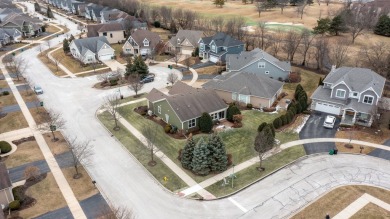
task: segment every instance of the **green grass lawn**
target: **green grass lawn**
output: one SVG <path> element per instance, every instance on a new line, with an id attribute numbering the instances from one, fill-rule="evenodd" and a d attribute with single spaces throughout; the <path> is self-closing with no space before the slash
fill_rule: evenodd
<path id="1" fill-rule="evenodd" d="M 123 44 L 111 44 L 110 46 L 115 50 L 115 54 L 116 58 L 117 61 L 122 64 L 126 64 L 127 62 L 125 58 L 126 57 L 121 57 L 121 55 Z"/>
<path id="2" fill-rule="evenodd" d="M 232 193 L 264 177 L 273 171 L 305 155 L 305 152 L 303 146 L 299 146 L 295 146 L 284 150 L 270 157 L 263 161 L 263 166 L 265 169 L 265 171 L 258 171 L 257 168 L 260 165 L 257 163 L 235 174 L 237 178 L 234 179 L 234 186 L 232 189 L 231 184 L 222 187 L 222 181 L 219 181 L 205 189 L 217 197 L 221 197 Z"/>
<path id="3" fill-rule="evenodd" d="M 172 191 L 182 190 L 180 189 L 187 187 L 186 183 L 184 182 L 173 172 L 158 158 L 154 159 L 157 161 L 157 165 L 153 167 L 149 166 L 148 163 L 150 160 L 150 152 L 147 148 L 143 146 L 141 142 L 133 135 L 120 124 L 120 131 L 112 131 L 114 126 L 114 122 L 110 119 L 108 111 L 103 113 L 97 116 L 101 121 L 127 149 L 156 179 L 168 189 Z M 169 179 L 166 183 L 163 179 L 165 175 Z"/>
<path id="4" fill-rule="evenodd" d="M 61 61 L 59 62 L 70 71 L 73 73 L 77 73 L 81 72 L 94 70 L 92 65 L 88 65 L 84 67 L 81 65 L 79 61 L 72 57 L 74 56 L 70 55 L 65 55 L 64 51 L 61 49 L 58 50 L 52 53 L 53 58 L 54 58 Z M 96 71 L 97 71 L 101 68 L 108 67 L 104 64 L 102 63 L 96 65 Z"/>
<path id="5" fill-rule="evenodd" d="M 301 78 L 301 82 L 300 83 L 307 93 L 308 97 L 310 97 L 314 91 L 315 91 L 318 86 L 318 84 L 320 77 L 324 78 L 324 76 L 311 71 L 302 69 L 297 67 L 292 67 L 292 71 L 295 72 L 300 71 Z M 296 87 L 299 83 L 285 83 L 283 89 L 283 91 L 288 93 L 290 98 L 292 98 Z"/>
<path id="6" fill-rule="evenodd" d="M 254 149 L 253 143 L 256 136 L 258 125 L 263 122 L 270 122 L 280 114 L 269 114 L 251 110 L 241 112 L 243 115 L 243 128 L 235 129 L 220 133 L 221 136 L 226 146 L 227 153 L 232 154 L 233 161 L 236 165 L 257 155 Z M 181 162 L 177 159 L 179 150 L 184 147 L 186 140 L 180 140 L 172 138 L 166 135 L 162 127 L 151 120 L 145 119 L 139 114 L 134 112 L 133 109 L 137 107 L 146 105 L 146 100 L 138 103 L 121 107 L 120 110 L 121 115 L 136 128 L 140 130 L 148 124 L 149 124 L 153 127 L 157 127 L 156 140 L 156 146 L 179 166 L 181 166 Z M 282 143 L 298 139 L 298 135 L 291 133 L 277 133 L 277 137 Z M 213 174 L 209 174 L 208 176 L 198 176 L 187 170 L 185 170 L 195 181 L 200 182 L 208 178 L 213 176 Z M 201 137 L 207 137 L 206 133 L 194 137 L 196 141 Z"/>

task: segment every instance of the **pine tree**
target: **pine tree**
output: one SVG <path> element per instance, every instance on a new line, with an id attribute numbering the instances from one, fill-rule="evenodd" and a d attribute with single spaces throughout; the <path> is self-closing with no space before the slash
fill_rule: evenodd
<path id="1" fill-rule="evenodd" d="M 385 15 L 380 16 L 376 25 L 374 29 L 374 33 L 378 35 L 382 35 L 385 36 L 390 37 L 390 17 L 384 14 Z"/>
<path id="2" fill-rule="evenodd" d="M 125 75 L 126 77 L 132 74 L 134 72 L 132 72 L 134 67 L 133 66 L 132 58 L 130 57 L 128 57 L 125 71 Z"/>
<path id="3" fill-rule="evenodd" d="M 137 73 L 141 75 L 147 75 L 149 73 L 148 68 L 148 67 L 142 58 L 143 57 L 139 55 L 139 56 L 136 57 L 134 61 L 133 67 L 131 73 L 131 74 L 136 72 Z"/>
<path id="4" fill-rule="evenodd" d="M 233 122 L 233 117 L 234 115 L 241 114 L 240 110 L 238 108 L 235 104 L 233 104 L 229 106 L 227 110 L 227 120 Z"/>
<path id="5" fill-rule="evenodd" d="M 47 17 L 50 18 L 54 18 L 53 12 L 52 12 L 50 7 L 48 7 L 47 10 Z"/>
<path id="6" fill-rule="evenodd" d="M 313 28 L 313 32 L 317 34 L 324 34 L 329 31 L 329 29 L 331 21 L 329 18 L 319 18 L 321 19 L 317 20 L 317 26 Z"/>
<path id="7" fill-rule="evenodd" d="M 76 38 L 71 34 L 69 38 L 69 43 L 70 43 Z"/>
<path id="8" fill-rule="evenodd" d="M 200 175 L 207 175 L 210 171 L 211 158 L 210 153 L 211 153 L 208 147 L 208 144 L 201 138 L 196 145 L 194 149 L 192 162 L 191 163 L 192 170 L 197 174 Z"/>
<path id="9" fill-rule="evenodd" d="M 264 128 L 264 127 L 268 125 L 266 124 L 268 123 L 264 122 L 260 124 L 257 130 L 259 132 L 261 132 Z"/>
<path id="10" fill-rule="evenodd" d="M 36 12 L 40 12 L 41 10 L 40 6 L 36 1 L 34 4 L 34 8 Z"/>
<path id="11" fill-rule="evenodd" d="M 66 53 L 70 52 L 69 41 L 65 38 L 63 41 L 63 51 Z"/>
<path id="12" fill-rule="evenodd" d="M 329 25 L 329 30 L 328 28 L 329 33 L 333 34 L 337 36 L 338 36 L 340 32 L 342 32 L 345 28 L 343 18 L 342 19 L 341 15 L 336 15 L 331 21 Z"/>
<path id="13" fill-rule="evenodd" d="M 209 148 L 211 152 L 211 170 L 217 172 L 221 172 L 227 170 L 228 160 L 226 152 L 225 145 L 219 135 L 214 134 L 210 136 L 209 143 Z"/>
<path id="14" fill-rule="evenodd" d="M 193 155 L 195 146 L 196 146 L 194 141 L 192 137 L 192 135 L 191 134 L 186 143 L 186 144 L 183 149 L 181 153 L 181 162 L 182 166 L 186 169 L 192 169 L 191 162 L 192 164 Z"/>
<path id="15" fill-rule="evenodd" d="M 212 118 L 211 117 L 208 113 L 204 112 L 200 118 L 199 121 L 199 128 L 201 132 L 208 133 L 212 130 L 213 124 Z"/>

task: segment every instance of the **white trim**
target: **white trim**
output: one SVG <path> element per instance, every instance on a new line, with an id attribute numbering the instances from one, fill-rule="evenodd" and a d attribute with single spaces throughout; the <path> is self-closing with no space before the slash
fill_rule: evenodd
<path id="1" fill-rule="evenodd" d="M 363 104 L 366 104 L 373 105 L 375 97 L 371 95 L 364 95 L 362 101 Z M 364 101 L 365 97 L 371 97 L 372 98 L 371 103 L 365 103 Z"/>
<path id="2" fill-rule="evenodd" d="M 336 94 L 335 92 L 336 98 L 345 98 L 346 96 L 346 90 L 342 89 L 336 89 Z M 343 93 L 344 91 L 343 96 L 338 96 L 337 93 L 338 92 L 340 91 L 343 91 Z"/>
<path id="3" fill-rule="evenodd" d="M 158 105 L 157 108 L 158 114 L 161 114 L 161 105 Z"/>
<path id="4" fill-rule="evenodd" d="M 341 84 L 343 84 L 348 88 L 349 92 L 353 92 L 352 91 L 348 85 L 343 81 L 341 81 L 341 82 L 332 86 L 331 88 L 333 91 L 333 88 Z"/>
<path id="5" fill-rule="evenodd" d="M 361 94 L 362 94 L 367 91 L 371 90 L 372 91 L 377 95 L 378 99 L 382 96 L 378 95 L 378 93 L 376 93 L 376 91 L 371 87 L 370 87 L 360 93 Z M 384 85 L 382 88 L 382 92 L 383 94 Z"/>
<path id="6" fill-rule="evenodd" d="M 232 70 L 235 71 L 239 71 L 259 61 L 264 60 L 268 62 L 270 64 L 283 71 L 285 72 L 288 71 L 284 69 L 272 62 L 271 62 L 268 60 L 264 58 L 260 58 L 255 60 L 254 61 L 249 63 L 241 68 L 237 70 Z"/>

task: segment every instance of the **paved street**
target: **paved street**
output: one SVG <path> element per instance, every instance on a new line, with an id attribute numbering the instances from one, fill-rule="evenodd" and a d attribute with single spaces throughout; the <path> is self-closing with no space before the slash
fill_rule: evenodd
<path id="1" fill-rule="evenodd" d="M 370 153 L 369 154 L 369 155 L 377 157 L 384 159 L 390 160 L 390 151 L 388 151 L 380 149 L 376 149 L 374 150 Z M 383 145 L 389 146 L 390 148 L 390 139 L 388 139 Z"/>
<path id="2" fill-rule="evenodd" d="M 3 107 L 2 109 L 2 113 L 9 113 L 14 112 L 21 111 L 20 106 L 17 104 L 13 105 L 8 105 Z M 37 108 L 35 107 L 40 106 L 40 102 L 39 101 L 35 101 L 33 102 L 26 102 L 27 107 L 30 108 Z"/>
<path id="3" fill-rule="evenodd" d="M 299 134 L 299 138 L 301 139 L 318 138 L 334 138 L 340 121 L 338 118 L 336 121 L 335 127 L 332 129 L 328 129 L 323 127 L 323 123 L 326 116 L 325 114 L 317 112 L 312 113 L 309 118 Z M 335 148 L 335 143 L 331 142 L 326 142 L 328 143 L 320 143 L 322 144 L 315 143 L 305 144 L 304 147 L 307 155 L 308 154 L 312 154 L 316 153 L 327 152 L 330 150 Z"/>

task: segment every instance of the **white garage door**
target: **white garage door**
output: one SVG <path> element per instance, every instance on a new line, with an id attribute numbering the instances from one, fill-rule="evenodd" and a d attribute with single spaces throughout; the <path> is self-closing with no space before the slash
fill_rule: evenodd
<path id="1" fill-rule="evenodd" d="M 112 53 L 108 54 L 105 54 L 99 55 L 99 60 L 103 61 L 110 60 L 112 59 L 113 55 Z"/>
<path id="2" fill-rule="evenodd" d="M 324 103 L 316 103 L 315 110 L 318 111 L 327 113 L 331 114 L 340 115 L 341 109 L 341 108 L 335 105 Z"/>
<path id="3" fill-rule="evenodd" d="M 182 54 L 185 55 L 192 55 L 192 49 L 187 49 L 183 48 L 181 51 Z"/>
<path id="4" fill-rule="evenodd" d="M 140 52 L 141 55 L 144 56 L 145 56 L 149 54 L 149 49 L 141 49 Z"/>
<path id="5" fill-rule="evenodd" d="M 218 57 L 214 56 L 211 55 L 209 59 L 211 62 L 216 63 L 219 61 Z"/>

